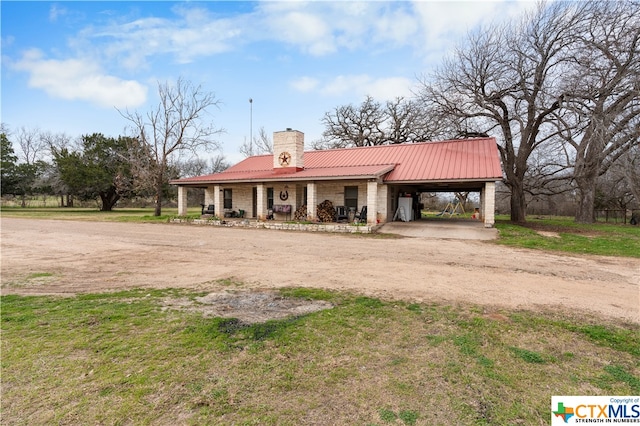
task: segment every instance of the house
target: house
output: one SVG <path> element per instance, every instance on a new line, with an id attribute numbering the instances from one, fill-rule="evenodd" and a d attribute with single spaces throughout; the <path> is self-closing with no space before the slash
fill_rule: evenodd
<path id="1" fill-rule="evenodd" d="M 325 200 L 331 201 L 334 206 L 344 206 L 352 215 L 366 207 L 366 222 L 373 225 L 397 219 L 408 220 L 418 218 L 417 195 L 421 192 L 475 191 L 480 193 L 480 217 L 486 228 L 494 225 L 495 183 L 502 179 L 502 170 L 495 138 L 484 138 L 313 151 L 304 151 L 304 134 L 298 130 L 287 129 L 273 134 L 273 154 L 252 156 L 220 173 L 174 180 L 170 183 L 178 185 L 178 214 L 187 215 L 187 189 L 196 187 L 205 188 L 205 206 L 213 205 L 218 217 L 237 215 L 262 221 L 267 219 L 288 220 L 301 205 L 307 205 L 307 221 L 317 221 L 317 205 Z"/>

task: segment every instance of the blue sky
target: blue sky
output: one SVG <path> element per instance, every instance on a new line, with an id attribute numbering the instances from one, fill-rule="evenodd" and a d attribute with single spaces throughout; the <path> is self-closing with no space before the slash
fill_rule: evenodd
<path id="1" fill-rule="evenodd" d="M 534 2 L 496 1 L 371 1 L 363 2 L 343 1 L 181 2 L 159 1 L 71 1 L 61 2 L 1 1 L 2 70 L 1 121 L 13 130 L 23 127 L 75 136 L 98 132 L 110 136 L 125 135 L 128 123 L 115 108 L 145 113 L 157 104 L 157 84 L 176 81 L 180 77 L 213 93 L 221 101 L 219 109 L 211 109 L 213 124 L 226 130 L 218 138 L 223 153 L 232 163 L 242 159 L 239 147 L 263 126 L 268 134 L 290 127 L 304 132 L 307 146 L 321 137 L 323 115 L 341 105 L 358 104 L 369 94 L 379 101 L 410 95 L 419 75 L 431 72 L 469 30 L 498 19 L 513 19 Z"/>

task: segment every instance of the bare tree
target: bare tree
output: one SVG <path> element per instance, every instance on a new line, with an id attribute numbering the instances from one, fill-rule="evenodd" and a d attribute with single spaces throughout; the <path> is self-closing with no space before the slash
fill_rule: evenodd
<path id="1" fill-rule="evenodd" d="M 640 142 L 640 17 L 637 3 L 630 1 L 594 1 L 587 4 L 588 20 L 583 20 L 572 61 L 572 71 L 564 80 L 565 92 L 563 105 L 569 113 L 558 123 L 563 139 L 575 149 L 574 177 L 579 193 L 579 200 L 575 221 L 582 223 L 591 223 L 595 221 L 594 207 L 598 177 L 603 175 L 622 156 Z"/>
<path id="2" fill-rule="evenodd" d="M 384 128 L 385 134 L 385 143 L 394 144 L 421 142 L 432 140 L 435 133 L 432 128 L 430 117 L 427 116 L 418 102 L 402 97 L 398 97 L 392 101 L 387 101 L 385 110 L 387 123 Z"/>
<path id="3" fill-rule="evenodd" d="M 222 154 L 208 159 L 200 158 L 191 158 L 187 160 L 176 163 L 175 166 L 179 173 L 180 178 L 190 177 L 216 173 L 226 170 L 230 165 Z"/>
<path id="4" fill-rule="evenodd" d="M 43 160 L 48 148 L 48 146 L 41 136 L 41 132 L 38 128 L 28 129 L 24 127 L 21 127 L 16 134 L 16 140 L 19 148 L 18 152 L 20 160 L 28 165 L 33 165 L 37 162 Z"/>
<path id="5" fill-rule="evenodd" d="M 47 151 L 47 147 L 40 137 L 40 130 L 21 127 L 16 133 L 15 139 L 18 147 L 16 152 L 19 164 L 16 167 L 19 177 L 17 184 L 19 189 L 22 207 L 26 207 L 27 196 L 31 196 L 43 192 L 43 183 L 42 179 L 43 173 L 47 165 L 45 161 L 45 155 Z"/>
<path id="6" fill-rule="evenodd" d="M 327 112 L 321 120 L 325 127 L 322 140 L 318 142 L 314 148 L 319 149 L 324 149 L 369 146 L 381 145 L 385 143 L 385 133 L 383 129 L 386 116 L 382 105 L 368 95 L 365 100 L 358 106 L 348 105 L 338 107 L 332 112 Z"/>
<path id="7" fill-rule="evenodd" d="M 60 197 L 59 205 L 62 207 L 66 206 L 73 207 L 73 197 L 70 193 L 68 186 L 64 182 L 61 177 L 60 170 L 52 164 L 45 171 L 43 177 L 46 181 L 51 193 Z M 53 152 L 56 150 L 60 151 L 64 149 L 71 149 L 77 151 L 81 149 L 81 138 L 73 139 L 65 133 L 53 133 L 49 131 L 44 131 L 40 133 L 40 138 L 47 148 L 47 155 L 53 161 Z M 66 197 L 66 205 L 65 202 L 65 195 Z"/>
<path id="8" fill-rule="evenodd" d="M 624 176 L 628 187 L 635 200 L 635 206 L 640 208 L 640 143 L 633 146 L 618 163 L 621 174 Z"/>
<path id="9" fill-rule="evenodd" d="M 239 152 L 247 157 L 252 155 L 273 154 L 273 143 L 266 131 L 262 126 L 259 131 L 259 135 L 253 138 L 253 145 L 251 145 L 246 141 L 240 148 Z"/>
<path id="10" fill-rule="evenodd" d="M 136 171 L 138 178 L 146 178 L 149 184 L 153 187 L 155 195 L 155 215 L 160 216 L 164 187 L 168 181 L 172 171 L 171 162 L 178 154 L 186 152 L 194 153 L 201 149 L 210 150 L 219 146 L 214 137 L 224 131 L 205 122 L 208 108 L 219 105 L 220 101 L 216 99 L 213 93 L 203 91 L 202 86 L 196 86 L 179 78 L 174 85 L 158 83 L 159 104 L 144 115 L 137 112 L 119 111 L 123 117 L 131 122 L 141 149 L 135 153 L 142 152 L 144 158 L 137 158 L 142 161 Z"/>
<path id="11" fill-rule="evenodd" d="M 525 185 L 529 158 L 536 148 L 556 135 L 550 123 L 553 113 L 561 107 L 559 90 L 554 83 L 561 77 L 567 66 L 566 54 L 575 40 L 575 23 L 582 18 L 581 3 L 560 3 L 540 4 L 535 12 L 524 15 L 521 21 L 482 29 L 470 36 L 433 76 L 421 78 L 419 94 L 426 110 L 441 118 L 449 132 L 454 129 L 460 135 L 492 135 L 497 138 L 505 175 L 505 183 L 510 191 L 511 220 L 517 222 L 525 221 L 526 210 Z"/>
<path id="12" fill-rule="evenodd" d="M 322 121 L 325 126 L 323 134 L 323 139 L 315 143 L 315 149 L 323 149 L 394 144 L 420 142 L 431 140 L 435 133 L 431 118 L 425 114 L 421 105 L 413 100 L 402 97 L 398 97 L 383 104 L 374 100 L 370 95 L 359 106 L 349 105 L 337 107 L 334 111 L 326 113 Z"/>

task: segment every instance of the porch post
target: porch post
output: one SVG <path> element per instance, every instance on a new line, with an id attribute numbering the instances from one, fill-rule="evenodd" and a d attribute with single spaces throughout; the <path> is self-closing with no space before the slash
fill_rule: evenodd
<path id="1" fill-rule="evenodd" d="M 482 218 L 484 222 L 484 226 L 488 228 L 493 227 L 495 220 L 495 182 L 486 182 L 483 189 L 481 193 L 482 213 Z"/>
<path id="2" fill-rule="evenodd" d="M 374 180 L 367 183 L 367 225 L 377 225 L 378 198 L 378 182 Z"/>
<path id="3" fill-rule="evenodd" d="M 178 186 L 178 215 L 181 216 L 186 216 L 187 214 L 187 207 L 188 202 L 187 193 L 187 187 L 183 186 Z"/>
<path id="4" fill-rule="evenodd" d="M 224 216 L 223 202 L 222 200 L 223 198 L 222 189 L 220 185 L 214 185 L 213 190 L 213 203 L 215 206 L 215 215 L 219 218 L 223 218 Z"/>
<path id="5" fill-rule="evenodd" d="M 307 185 L 307 220 L 311 221 L 315 221 L 317 216 L 317 184 L 314 182 L 308 182 Z"/>
<path id="6" fill-rule="evenodd" d="M 208 186 L 205 188 L 204 197 L 204 202 L 205 206 L 207 206 L 211 204 L 214 204 L 214 187 L 212 186 Z M 217 214 L 217 209 L 216 212 Z"/>
<path id="7" fill-rule="evenodd" d="M 256 192 L 257 194 L 257 201 L 256 199 L 257 207 L 257 212 L 256 212 L 258 220 L 266 220 L 266 205 L 265 184 L 258 184 Z"/>

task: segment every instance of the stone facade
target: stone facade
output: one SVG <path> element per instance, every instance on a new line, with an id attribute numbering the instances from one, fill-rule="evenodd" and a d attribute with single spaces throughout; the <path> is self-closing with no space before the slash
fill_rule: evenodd
<path id="1" fill-rule="evenodd" d="M 304 223 L 250 220 L 246 219 L 242 220 L 224 220 L 212 218 L 210 219 L 198 219 L 190 220 L 178 218 L 171 219 L 171 223 L 186 223 L 207 226 L 230 227 L 236 227 L 260 229 L 267 229 L 297 231 L 314 232 L 347 233 L 359 233 L 366 234 L 374 232 L 377 227 L 375 226 L 360 224 L 356 225 L 350 224 L 328 223 L 329 224 L 319 223 Z"/>
<path id="2" fill-rule="evenodd" d="M 274 170 L 278 170 L 289 169 L 293 171 L 304 168 L 304 134 L 298 130 L 287 129 L 286 131 L 274 132 L 273 139 L 273 166 Z"/>

